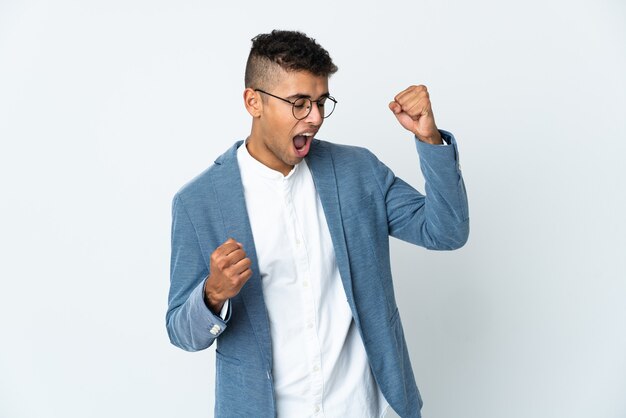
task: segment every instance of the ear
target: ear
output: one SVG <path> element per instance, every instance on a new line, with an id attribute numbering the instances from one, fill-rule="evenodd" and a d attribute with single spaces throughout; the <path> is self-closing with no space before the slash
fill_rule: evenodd
<path id="1" fill-rule="evenodd" d="M 256 118 L 260 116 L 262 113 L 263 108 L 263 104 L 258 93 L 251 88 L 246 88 L 243 93 L 244 103 L 246 109 L 251 116 Z"/>

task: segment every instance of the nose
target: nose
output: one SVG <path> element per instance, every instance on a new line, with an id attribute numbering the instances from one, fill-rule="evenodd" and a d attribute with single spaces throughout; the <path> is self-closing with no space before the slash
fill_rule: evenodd
<path id="1" fill-rule="evenodd" d="M 312 106 L 308 116 L 305 119 L 306 122 L 316 125 L 321 125 L 321 124 L 323 120 L 322 114 L 319 107 L 317 102 L 315 102 L 311 101 L 311 106 Z"/>

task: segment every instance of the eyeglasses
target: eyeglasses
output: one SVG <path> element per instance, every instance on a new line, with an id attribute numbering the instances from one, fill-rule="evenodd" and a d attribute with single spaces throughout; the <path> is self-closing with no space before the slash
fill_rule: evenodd
<path id="1" fill-rule="evenodd" d="M 337 101 L 331 96 L 324 96 L 314 101 L 307 97 L 299 97 L 294 102 L 259 89 L 255 89 L 255 91 L 260 92 L 288 103 L 292 105 L 292 112 L 294 117 L 298 120 L 303 120 L 309 115 L 312 109 L 312 104 L 316 103 L 322 118 L 328 118 L 333 113 Z"/>

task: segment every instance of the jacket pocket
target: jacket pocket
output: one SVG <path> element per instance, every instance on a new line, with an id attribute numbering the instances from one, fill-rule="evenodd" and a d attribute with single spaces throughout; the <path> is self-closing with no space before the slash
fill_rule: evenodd
<path id="1" fill-rule="evenodd" d="M 238 366 L 242 363 L 239 359 L 225 355 L 219 351 L 216 350 L 216 356 L 218 364 L 221 361 L 237 366 Z"/>
<path id="2" fill-rule="evenodd" d="M 343 220 L 349 219 L 354 217 L 367 218 L 368 215 L 373 209 L 374 204 L 373 199 L 374 199 L 372 195 L 365 195 L 354 201 L 347 200 L 341 203 L 341 211 Z"/>

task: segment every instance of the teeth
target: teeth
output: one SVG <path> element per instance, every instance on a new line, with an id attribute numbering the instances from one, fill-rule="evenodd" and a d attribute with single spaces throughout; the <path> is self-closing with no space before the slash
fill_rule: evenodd
<path id="1" fill-rule="evenodd" d="M 302 133 L 299 135 L 306 136 L 313 136 L 313 134 L 311 133 Z"/>

